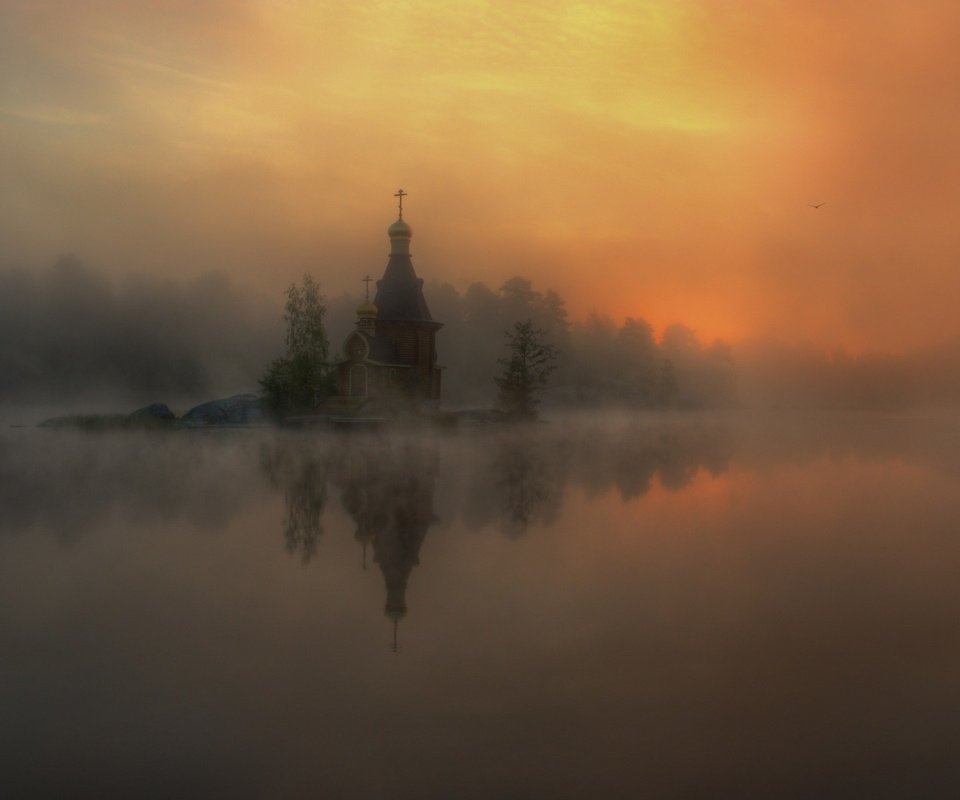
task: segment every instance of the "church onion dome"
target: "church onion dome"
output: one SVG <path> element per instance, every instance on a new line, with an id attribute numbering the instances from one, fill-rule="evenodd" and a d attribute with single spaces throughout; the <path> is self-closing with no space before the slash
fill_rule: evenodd
<path id="1" fill-rule="evenodd" d="M 396 238 L 411 238 L 412 234 L 412 230 L 409 224 L 405 222 L 401 217 L 388 228 L 388 235 L 391 239 Z"/>
<path id="2" fill-rule="evenodd" d="M 356 313 L 359 318 L 368 318 L 375 319 L 378 315 L 378 307 L 373 303 L 368 300 L 366 300 L 357 307 Z"/>

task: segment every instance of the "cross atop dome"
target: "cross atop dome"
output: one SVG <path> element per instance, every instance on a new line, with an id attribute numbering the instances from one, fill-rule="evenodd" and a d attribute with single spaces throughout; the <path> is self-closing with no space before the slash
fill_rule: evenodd
<path id="1" fill-rule="evenodd" d="M 410 252 L 410 240 L 412 236 L 412 230 L 410 226 L 402 217 L 403 207 L 403 198 L 409 195 L 402 189 L 400 189 L 393 195 L 399 199 L 399 214 L 398 218 L 388 229 L 388 235 L 391 241 L 391 256 L 396 255 L 409 256 Z"/>

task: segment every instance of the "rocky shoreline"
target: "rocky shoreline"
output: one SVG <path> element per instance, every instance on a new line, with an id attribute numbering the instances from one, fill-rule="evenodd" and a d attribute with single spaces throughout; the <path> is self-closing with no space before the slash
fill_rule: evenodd
<path id="1" fill-rule="evenodd" d="M 94 431 L 193 428 L 258 425 L 269 422 L 261 409 L 261 402 L 258 395 L 249 393 L 206 402 L 195 406 L 179 417 L 164 403 L 154 403 L 129 413 L 71 415 L 54 417 L 41 422 L 38 427 L 57 429 L 65 428 Z"/>
<path id="2" fill-rule="evenodd" d="M 262 426 L 277 424 L 262 410 L 260 397 L 252 392 L 206 402 L 195 406 L 179 417 L 164 403 L 154 403 L 129 413 L 81 414 L 52 417 L 39 423 L 38 427 L 50 429 L 65 429 L 97 432 L 119 430 L 162 430 Z M 339 408 L 326 408 L 322 413 L 287 418 L 278 423 L 286 427 L 305 428 L 320 425 L 336 428 L 367 429 L 399 423 L 407 425 L 427 425 L 440 428 L 482 425 L 505 422 L 503 415 L 495 411 L 480 409 L 398 413 L 397 409 L 379 409 L 379 414 L 366 407 L 362 413 Z"/>

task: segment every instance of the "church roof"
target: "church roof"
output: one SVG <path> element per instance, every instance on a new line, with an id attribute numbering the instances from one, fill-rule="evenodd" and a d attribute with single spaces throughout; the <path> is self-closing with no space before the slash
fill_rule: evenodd
<path id="1" fill-rule="evenodd" d="M 423 281 L 416 276 L 410 254 L 392 253 L 382 279 L 377 282 L 377 290 L 374 302 L 379 311 L 378 319 L 388 321 L 433 321 L 422 290 Z"/>
<path id="2" fill-rule="evenodd" d="M 402 321 L 433 322 L 422 291 L 423 281 L 417 277 L 413 267 L 410 251 L 412 228 L 402 217 L 402 191 L 397 193 L 401 200 L 400 216 L 388 229 L 391 246 L 390 256 L 382 279 L 377 282 L 377 290 L 374 302 L 378 309 L 378 319 L 384 321 Z"/>

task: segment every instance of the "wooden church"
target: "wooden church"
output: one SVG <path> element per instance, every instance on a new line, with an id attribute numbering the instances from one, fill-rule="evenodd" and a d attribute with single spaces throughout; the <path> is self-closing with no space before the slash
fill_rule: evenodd
<path id="1" fill-rule="evenodd" d="M 372 303 L 369 298 L 369 277 L 367 298 L 357 309 L 356 328 L 344 340 L 342 358 L 336 365 L 338 394 L 341 399 L 355 405 L 362 405 L 372 400 L 393 404 L 400 402 L 437 405 L 441 395 L 441 367 L 437 365 L 436 334 L 443 324 L 433 320 L 423 294 L 423 281 L 415 274 L 410 251 L 412 228 L 403 218 L 403 197 L 407 194 L 400 189 L 395 196 L 399 197 L 399 217 L 388 229 L 391 248 L 388 262 L 382 278 L 376 282 L 376 293 Z"/>

